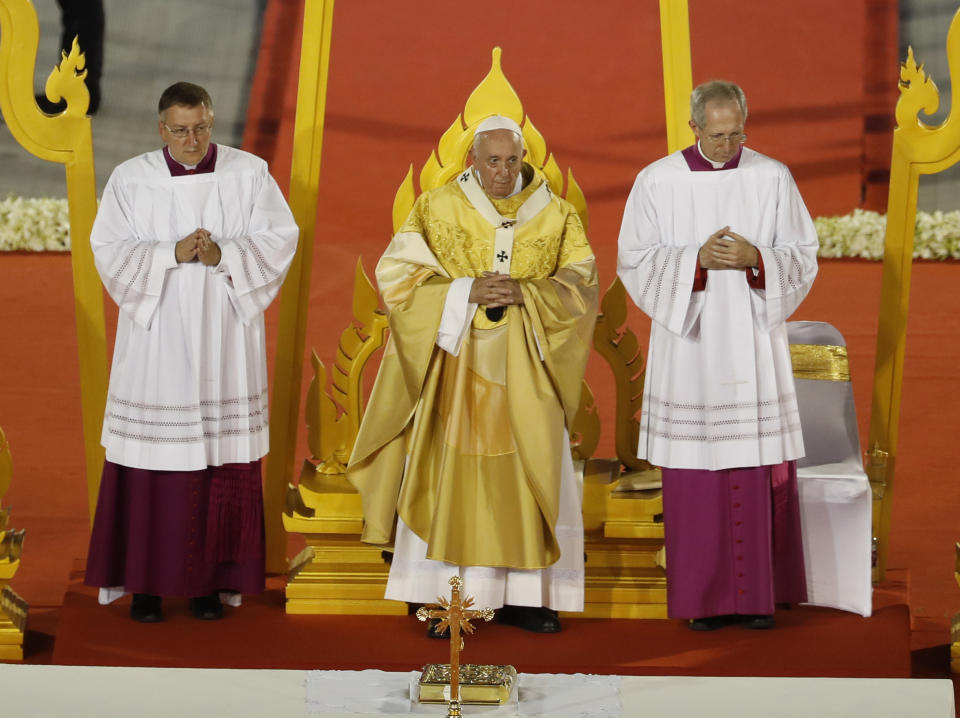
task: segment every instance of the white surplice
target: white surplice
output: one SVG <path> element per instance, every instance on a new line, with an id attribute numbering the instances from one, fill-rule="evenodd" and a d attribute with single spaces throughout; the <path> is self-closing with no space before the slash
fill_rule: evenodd
<path id="1" fill-rule="evenodd" d="M 650 165 L 638 174 L 626 205 L 619 240 L 618 273 L 632 299 L 652 320 L 643 399 L 638 455 L 661 467 L 714 470 L 775 464 L 804 455 L 785 321 L 808 293 L 817 271 L 816 258 L 818 242 L 814 225 L 786 165 L 744 147 L 738 168 L 715 171 L 692 171 L 679 151 Z M 758 248 L 765 268 L 765 289 L 750 289 L 743 270 L 709 271 L 705 291 L 693 291 L 698 252 L 709 236 L 727 225 Z"/>
<path id="2" fill-rule="evenodd" d="M 107 460 L 128 467 L 158 470 L 190 471 L 227 463 L 249 462 L 264 456 L 268 449 L 267 384 L 263 312 L 278 292 L 297 246 L 298 230 L 288 206 L 262 158 L 218 144 L 215 172 L 172 177 L 161 150 L 140 155 L 116 167 L 106 186 L 90 238 L 96 265 L 108 292 L 120 308 L 102 437 Z M 197 262 L 177 264 L 174 253 L 175 243 L 202 227 L 222 249 L 219 267 L 209 267 Z"/>

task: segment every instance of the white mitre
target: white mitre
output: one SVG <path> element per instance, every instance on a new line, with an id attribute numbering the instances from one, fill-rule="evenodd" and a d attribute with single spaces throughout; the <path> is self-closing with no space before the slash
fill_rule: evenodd
<path id="1" fill-rule="evenodd" d="M 514 121 L 507 117 L 499 115 L 492 115 L 481 122 L 476 128 L 474 133 L 474 137 L 482 133 L 503 129 L 512 131 L 522 138 L 522 131 L 519 125 Z"/>

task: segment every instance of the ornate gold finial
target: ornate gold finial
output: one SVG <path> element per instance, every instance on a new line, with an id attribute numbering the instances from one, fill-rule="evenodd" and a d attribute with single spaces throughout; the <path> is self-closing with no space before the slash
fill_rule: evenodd
<path id="1" fill-rule="evenodd" d="M 74 37 L 70 52 L 61 51 L 61 61 L 51 72 L 47 79 L 45 86 L 45 92 L 48 99 L 55 103 L 66 100 L 66 108 L 63 114 L 81 117 L 85 115 L 89 106 L 89 91 L 84 81 L 87 75 L 85 67 L 85 56 L 79 47 L 78 38 Z"/>
<path id="2" fill-rule="evenodd" d="M 939 107 L 939 92 L 933 80 L 926 74 L 923 64 L 917 64 L 911 47 L 909 47 L 907 60 L 901 65 L 899 86 L 900 96 L 896 106 L 895 113 L 898 129 L 909 131 L 915 129 L 934 129 L 929 125 L 923 123 L 919 118 L 919 114 L 922 109 L 927 116 L 935 113 Z"/>
<path id="3" fill-rule="evenodd" d="M 491 114 L 499 114 L 509 118 L 520 124 L 523 118 L 523 108 L 520 99 L 503 72 L 501 62 L 502 51 L 500 47 L 493 47 L 491 69 L 480 84 L 475 88 L 466 101 L 463 116 L 467 126 L 473 128 Z M 495 112 L 490 110 L 496 108 Z"/>
<path id="4" fill-rule="evenodd" d="M 492 52 L 491 69 L 469 96 L 463 110 L 439 139 L 436 150 L 432 151 L 420 172 L 419 181 L 421 192 L 444 185 L 464 170 L 476 126 L 489 116 L 496 114 L 508 117 L 520 124 L 527 153 L 525 159 L 549 184 L 552 191 L 559 196 L 563 196 L 574 205 L 585 227 L 588 220 L 584 196 L 569 169 L 566 196 L 563 192 L 564 176 L 553 155 L 548 151 L 545 139 L 533 123 L 529 115 L 525 116 L 520 98 L 503 73 L 501 62 L 502 50 L 496 46 Z M 413 170 L 411 166 L 395 197 L 393 211 L 393 227 L 395 233 L 408 215 L 416 198 L 412 180 Z"/>

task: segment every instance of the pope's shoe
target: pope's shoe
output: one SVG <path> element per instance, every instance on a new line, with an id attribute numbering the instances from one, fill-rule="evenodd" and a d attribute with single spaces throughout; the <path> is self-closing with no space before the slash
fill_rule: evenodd
<path id="1" fill-rule="evenodd" d="M 513 625 L 532 632 L 541 633 L 556 633 L 561 631 L 561 625 L 556 611 L 545 607 L 533 607 L 505 605 L 497 613 L 498 622 L 508 625 Z"/>
<path id="2" fill-rule="evenodd" d="M 213 593 L 205 596 L 191 598 L 189 602 L 191 614 L 198 620 L 218 620 L 224 617 L 224 611 L 218 592 Z"/>
<path id="3" fill-rule="evenodd" d="M 688 626 L 691 630 L 698 631 L 711 631 L 719 629 L 732 624 L 740 622 L 741 617 L 733 615 L 720 615 L 716 616 L 711 616 L 690 620 Z"/>
<path id="4" fill-rule="evenodd" d="M 133 620 L 144 623 L 153 623 L 163 621 L 162 608 L 162 598 L 157 595 L 133 593 L 130 609 L 130 616 Z"/>
<path id="5" fill-rule="evenodd" d="M 742 622 L 745 627 L 756 630 L 767 630 L 775 627 L 774 615 L 748 615 L 743 617 L 743 621 Z"/>

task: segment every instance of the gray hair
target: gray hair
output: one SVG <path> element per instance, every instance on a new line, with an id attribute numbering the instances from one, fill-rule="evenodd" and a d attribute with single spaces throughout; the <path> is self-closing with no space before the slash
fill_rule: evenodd
<path id="1" fill-rule="evenodd" d="M 702 128 L 705 123 L 705 107 L 708 102 L 713 101 L 724 103 L 736 103 L 740 108 L 744 123 L 747 118 L 747 103 L 743 90 L 735 83 L 719 80 L 713 80 L 700 85 L 693 90 L 690 101 L 691 118 L 696 125 Z"/>
<path id="2" fill-rule="evenodd" d="M 472 146 L 472 150 L 475 157 L 479 157 L 479 150 L 482 140 L 491 132 L 500 130 L 490 130 L 490 131 L 478 133 L 474 135 Z M 505 130 L 512 132 L 515 136 L 521 151 L 523 150 L 523 140 L 522 136 L 511 130 Z"/>

